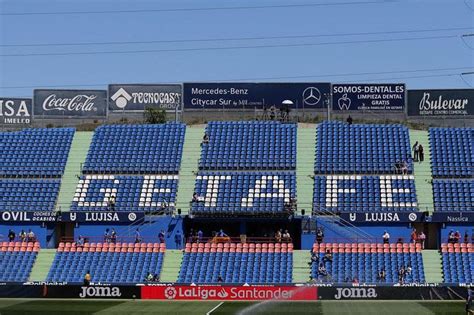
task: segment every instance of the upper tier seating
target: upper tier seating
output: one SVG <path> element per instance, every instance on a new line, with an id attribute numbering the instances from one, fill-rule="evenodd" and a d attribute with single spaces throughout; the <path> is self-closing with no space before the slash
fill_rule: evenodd
<path id="1" fill-rule="evenodd" d="M 329 279 L 323 279 L 319 277 L 323 282 L 344 283 L 348 278 L 350 282 L 356 277 L 360 283 L 373 284 L 377 283 L 378 272 L 384 267 L 386 274 L 386 280 L 382 283 L 398 283 L 398 272 L 401 267 L 407 267 L 409 264 L 412 268 L 412 273 L 404 278 L 404 283 L 421 283 L 425 282 L 424 272 L 421 251 L 421 244 L 390 244 L 352 243 L 348 244 L 340 243 L 323 243 L 319 245 L 316 242 L 313 246 L 313 253 L 319 253 L 319 263 L 323 263 L 324 252 L 329 249 L 333 257 L 332 263 L 328 261 L 324 262 L 327 271 L 329 275 Z M 318 263 L 312 262 L 312 277 L 318 280 Z"/>
<path id="2" fill-rule="evenodd" d="M 315 176 L 314 195 L 313 206 L 314 212 L 378 212 L 407 211 L 412 212 L 418 210 L 414 179 L 414 175 L 389 175 L 373 176 L 351 175 L 335 175 L 331 176 Z"/>
<path id="3" fill-rule="evenodd" d="M 431 164 L 433 177 L 473 177 L 474 173 L 474 128 L 430 128 L 429 132 L 431 153 Z"/>
<path id="4" fill-rule="evenodd" d="M 192 201 L 192 210 L 193 214 L 217 214 L 215 213 L 234 215 L 277 214 L 285 214 L 285 204 L 289 203 L 291 199 L 296 197 L 296 175 L 294 171 L 266 172 L 218 172 L 200 171 L 196 179 L 195 193 L 196 191 L 199 201 Z"/>
<path id="5" fill-rule="evenodd" d="M 39 243 L 28 242 L 30 243 L 22 242 L 2 242 L 0 249 L 0 281 L 5 282 L 27 282 L 29 277 L 39 249 Z"/>
<path id="6" fill-rule="evenodd" d="M 148 211 L 152 212 L 161 211 L 162 206 L 174 207 L 176 199 L 178 180 L 178 175 L 155 175 L 133 176 L 107 175 L 86 175 L 81 177 L 78 184 L 71 208 L 72 211 L 101 211 L 108 210 L 109 200 L 113 194 L 116 198 L 115 207 L 114 211 Z"/>
<path id="7" fill-rule="evenodd" d="M 442 244 L 441 247 L 443 266 L 444 283 L 474 283 L 474 244 Z"/>
<path id="8" fill-rule="evenodd" d="M 53 211 L 55 205 L 60 186 L 60 179 L 0 179 L 0 211 Z"/>
<path id="9" fill-rule="evenodd" d="M 277 122 L 239 121 L 241 122 L 211 122 L 207 125 L 206 132 L 209 137 L 209 142 L 202 145 L 201 156 L 199 164 L 199 169 L 216 170 L 233 170 L 242 169 L 246 170 L 281 169 L 290 169 L 294 170 L 296 167 L 296 137 L 297 131 L 296 124 L 284 124 Z"/>
<path id="10" fill-rule="evenodd" d="M 433 189 L 434 205 L 435 211 L 447 212 L 452 211 L 457 212 L 474 211 L 474 180 L 460 179 L 433 179 Z"/>
<path id="11" fill-rule="evenodd" d="M 318 125 L 317 130 L 315 169 L 315 174 L 373 174 L 395 174 L 400 172 L 394 167 L 397 162 L 403 161 L 407 162 L 408 172 L 411 173 L 413 169 L 413 164 L 411 160 L 409 133 L 406 127 L 399 125 L 350 125 L 340 122 L 325 122 Z"/>
<path id="12" fill-rule="evenodd" d="M 0 132 L 0 177 L 60 177 L 64 171 L 75 129 L 71 128 L 55 128 L 53 129 L 27 129 L 17 132 Z"/>
<path id="13" fill-rule="evenodd" d="M 218 277 L 221 276 L 224 283 L 246 283 L 250 284 L 279 283 L 292 283 L 293 255 L 293 245 L 284 243 L 280 244 L 265 243 L 261 244 L 235 243 L 216 244 L 202 243 L 187 243 L 178 279 L 178 283 L 194 283 L 199 284 L 214 283 L 218 283 Z"/>
<path id="14" fill-rule="evenodd" d="M 180 167 L 185 130 L 185 124 L 175 123 L 167 123 L 158 125 L 120 125 L 102 126 L 96 129 L 86 160 L 83 170 L 84 174 L 96 173 L 107 174 L 147 174 L 170 173 L 174 174 L 178 172 Z"/>
<path id="15" fill-rule="evenodd" d="M 66 281 L 70 283 L 82 283 L 86 272 L 90 270 L 91 282 L 95 283 L 100 282 L 114 284 L 128 283 L 132 284 L 145 282 L 145 278 L 150 271 L 153 274 L 160 274 L 165 251 L 165 244 L 141 243 L 134 244 L 132 243 L 85 243 L 84 246 L 78 246 L 74 243 L 60 243 L 51 268 L 47 277 L 47 281 Z"/>

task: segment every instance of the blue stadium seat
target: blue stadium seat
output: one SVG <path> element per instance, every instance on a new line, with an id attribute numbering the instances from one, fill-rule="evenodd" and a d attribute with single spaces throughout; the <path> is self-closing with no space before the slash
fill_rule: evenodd
<path id="1" fill-rule="evenodd" d="M 435 211 L 450 212 L 459 212 L 474 211 L 474 180 L 470 179 L 433 179 L 433 194 Z"/>
<path id="2" fill-rule="evenodd" d="M 284 243 L 280 244 L 265 243 L 261 244 L 246 243 L 242 244 L 228 243 L 222 244 L 198 243 L 188 244 L 187 242 L 178 278 L 178 283 L 186 283 L 205 284 L 218 283 L 218 276 L 222 277 L 222 283 L 247 284 L 265 284 L 274 283 L 283 284 L 292 282 L 293 256 L 293 245 Z"/>
<path id="3" fill-rule="evenodd" d="M 0 211 L 50 211 L 54 210 L 60 186 L 60 179 L 0 179 Z"/>
<path id="4" fill-rule="evenodd" d="M 450 284 L 459 284 L 474 283 L 474 247 L 472 243 L 464 244 L 453 244 L 442 244 L 441 247 L 442 259 L 444 282 Z"/>
<path id="5" fill-rule="evenodd" d="M 156 125 L 120 125 L 102 126 L 96 129 L 83 169 L 83 174 L 156 174 L 163 173 L 176 174 L 180 167 L 185 130 L 185 125 L 180 123 L 167 123 Z"/>
<path id="6" fill-rule="evenodd" d="M 22 242 L 2 242 L 0 249 L 0 281 L 5 282 L 24 282 L 28 281 L 32 268 L 36 259 L 39 248 L 39 243 L 28 242 L 30 243 Z"/>
<path id="7" fill-rule="evenodd" d="M 86 272 L 90 270 L 91 280 L 93 283 L 128 284 L 144 283 L 148 273 L 156 274 L 160 275 L 164 257 L 165 249 L 164 244 L 142 243 L 133 244 L 93 243 L 85 243 L 84 246 L 77 246 L 73 243 L 60 243 L 52 265 L 47 277 L 47 281 L 56 282 L 82 283 Z"/>

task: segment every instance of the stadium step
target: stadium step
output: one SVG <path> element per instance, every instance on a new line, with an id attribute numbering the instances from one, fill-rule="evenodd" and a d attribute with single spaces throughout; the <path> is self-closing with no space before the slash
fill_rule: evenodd
<path id="1" fill-rule="evenodd" d="M 442 258 L 440 252 L 437 250 L 422 250 L 422 256 L 426 282 L 431 283 L 443 283 L 442 266 Z"/>
<path id="2" fill-rule="evenodd" d="M 414 162 L 415 185 L 417 192 L 417 198 L 419 206 L 419 211 L 426 211 L 433 212 L 433 200 L 431 166 L 429 139 L 428 131 L 410 130 L 410 136 L 411 148 L 417 140 L 423 146 L 424 158 L 424 162 Z"/>
<path id="3" fill-rule="evenodd" d="M 205 130 L 204 126 L 200 125 L 201 126 L 187 126 L 185 135 L 185 139 L 183 147 L 183 156 L 179 176 L 179 185 L 177 194 L 176 209 L 181 209 L 183 215 L 189 214 L 190 202 L 193 195 L 195 184 L 195 174 L 198 170 L 198 162 L 200 158 L 200 146 Z"/>
<path id="4" fill-rule="evenodd" d="M 47 277 L 49 271 L 51 267 L 56 253 L 56 249 L 41 249 L 38 253 L 37 257 L 32 269 L 29 279 L 29 281 L 45 281 Z"/>
<path id="5" fill-rule="evenodd" d="M 183 250 L 169 250 L 167 249 L 164 257 L 162 269 L 160 278 L 160 282 L 176 282 L 178 278 L 182 259 L 183 257 Z"/>
<path id="6" fill-rule="evenodd" d="M 62 211 L 69 211 L 71 203 L 73 199 L 77 184 L 79 180 L 77 176 L 81 174 L 81 166 L 85 161 L 90 144 L 92 140 L 93 132 L 76 132 L 74 136 L 62 180 L 56 208 Z"/>
<path id="7" fill-rule="evenodd" d="M 315 145 L 316 139 L 316 124 L 303 124 L 299 123 L 297 131 L 297 168 L 296 172 L 297 178 L 297 201 L 299 214 L 301 214 L 301 210 L 305 209 L 306 216 L 312 212 L 313 186 L 314 186 L 313 179 L 309 177 L 314 174 Z"/>
<path id="8" fill-rule="evenodd" d="M 310 262 L 311 258 L 311 254 L 309 250 L 293 250 L 293 283 L 304 283 L 308 282 L 311 274 L 311 267 L 308 263 Z"/>

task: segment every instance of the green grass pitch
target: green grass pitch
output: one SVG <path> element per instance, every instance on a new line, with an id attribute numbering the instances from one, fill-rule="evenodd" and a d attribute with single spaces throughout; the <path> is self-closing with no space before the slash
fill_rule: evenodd
<path id="1" fill-rule="evenodd" d="M 387 315 L 396 314 L 439 315 L 451 315 L 464 314 L 464 303 L 460 301 L 359 301 L 330 301 L 308 302 L 277 302 L 269 301 L 261 303 L 237 302 L 195 301 L 191 302 L 138 300 L 134 301 L 124 300 L 117 301 L 95 300 L 56 300 L 22 299 L 0 299 L 0 315 L 41 314 L 57 315 L 62 314 L 108 314 L 119 315 L 124 314 L 128 315 L 135 314 L 171 314 L 202 315 L 209 314 L 213 315 L 236 314 L 289 314 L 293 315 L 302 314 L 322 314 L 326 315 L 347 314 L 358 314 L 362 315 L 377 314 Z"/>

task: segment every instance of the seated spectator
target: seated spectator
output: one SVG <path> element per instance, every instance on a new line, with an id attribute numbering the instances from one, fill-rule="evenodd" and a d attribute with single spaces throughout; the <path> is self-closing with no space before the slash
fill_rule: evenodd
<path id="1" fill-rule="evenodd" d="M 326 252 L 323 258 L 323 262 L 332 262 L 333 259 L 332 254 L 329 249 L 327 250 L 326 251 Z"/>
<path id="2" fill-rule="evenodd" d="M 209 142 L 209 136 L 206 132 L 203 137 L 202 144 L 208 144 Z"/>
<path id="3" fill-rule="evenodd" d="M 398 282 L 401 284 L 403 284 L 404 280 L 405 272 L 405 270 L 403 266 L 399 269 L 398 274 Z"/>
<path id="4" fill-rule="evenodd" d="M 85 242 L 84 238 L 80 235 L 77 241 L 76 242 L 76 247 L 83 247 Z"/>
<path id="5" fill-rule="evenodd" d="M 421 244 L 422 249 L 426 248 L 425 247 L 425 244 L 426 236 L 423 231 L 421 232 L 420 233 L 418 237 L 418 239 Z"/>
<path id="6" fill-rule="evenodd" d="M 108 210 L 111 211 L 115 211 L 116 197 L 114 194 L 112 194 L 109 199 L 108 202 Z"/>
<path id="7" fill-rule="evenodd" d="M 36 240 L 36 238 L 34 232 L 30 229 L 27 235 L 27 242 L 35 242 Z"/>
<path id="8" fill-rule="evenodd" d="M 384 268 L 382 268 L 378 273 L 377 280 L 380 282 L 385 282 L 386 280 L 386 273 Z"/>
<path id="9" fill-rule="evenodd" d="M 203 236 L 203 231 L 201 230 L 200 229 L 197 233 L 197 240 L 198 244 L 200 242 L 202 242 Z"/>
<path id="10" fill-rule="evenodd" d="M 352 125 L 353 121 L 353 118 L 349 115 L 346 121 L 348 124 L 348 125 Z"/>
<path id="11" fill-rule="evenodd" d="M 222 230 L 224 229 L 220 229 L 220 231 L 218 233 L 218 237 L 228 237 L 228 235 Z"/>
<path id="12" fill-rule="evenodd" d="M 313 252 L 311 254 L 311 262 L 309 264 L 311 265 L 313 263 L 319 263 L 319 255 L 317 253 Z"/>
<path id="13" fill-rule="evenodd" d="M 164 230 L 161 230 L 158 235 L 159 244 L 160 243 L 165 243 L 165 234 Z"/>
<path id="14" fill-rule="evenodd" d="M 352 281 L 352 284 L 355 285 L 359 284 L 359 281 L 357 277 L 354 277 Z"/>
<path id="15" fill-rule="evenodd" d="M 417 240 L 417 235 L 416 230 L 417 229 L 413 228 L 410 236 L 411 243 L 416 244 Z"/>
<path id="16" fill-rule="evenodd" d="M 397 239 L 397 244 L 403 244 L 403 237 L 402 239 L 401 237 Z"/>
<path id="17" fill-rule="evenodd" d="M 455 237 L 454 232 L 455 231 L 451 230 L 448 235 L 448 243 L 450 243 L 454 244 L 455 242 Z"/>
<path id="18" fill-rule="evenodd" d="M 410 264 L 409 263 L 405 269 L 405 275 L 411 275 L 412 271 L 412 268 Z"/>
<path id="19" fill-rule="evenodd" d="M 15 240 L 16 235 L 14 231 L 11 229 L 10 228 L 8 235 L 9 242 L 14 242 Z"/>
<path id="20" fill-rule="evenodd" d="M 277 231 L 275 234 L 275 241 L 279 243 L 281 242 L 282 238 L 282 234 L 281 230 L 282 229 L 278 230 Z"/>
<path id="21" fill-rule="evenodd" d="M 390 234 L 386 231 L 385 230 L 382 236 L 383 240 L 384 245 L 385 244 L 388 244 L 390 239 Z"/>
<path id="22" fill-rule="evenodd" d="M 198 200 L 198 196 L 197 192 L 194 192 L 192 199 L 193 202 L 197 202 Z"/>
<path id="23" fill-rule="evenodd" d="M 320 263 L 318 269 L 318 278 L 322 280 L 327 281 L 328 279 L 328 273 L 323 263 Z"/>
<path id="24" fill-rule="evenodd" d="M 153 277 L 153 282 L 159 282 L 160 281 L 159 276 L 156 272 Z"/>
<path id="25" fill-rule="evenodd" d="M 27 240 L 27 236 L 25 231 L 23 230 L 22 229 L 19 236 L 21 241 L 22 242 L 26 242 Z"/>
<path id="26" fill-rule="evenodd" d="M 218 275 L 217 282 L 220 283 L 224 282 L 224 281 L 221 275 Z"/>
<path id="27" fill-rule="evenodd" d="M 289 242 L 291 241 L 291 237 L 289 232 L 287 231 L 289 230 L 285 230 L 285 233 L 284 231 L 282 238 L 283 236 L 283 241 L 285 242 Z"/>
<path id="28" fill-rule="evenodd" d="M 110 243 L 110 230 L 107 228 L 104 233 L 104 242 L 106 243 Z"/>
<path id="29" fill-rule="evenodd" d="M 349 277 L 346 277 L 344 281 L 344 283 L 350 283 L 351 281 Z"/>
<path id="30" fill-rule="evenodd" d="M 91 278 L 90 271 L 87 271 L 84 277 L 84 282 L 83 280 L 84 286 L 89 286 L 91 282 Z"/>
<path id="31" fill-rule="evenodd" d="M 153 280 L 153 274 L 150 272 L 148 272 L 146 277 L 145 280 L 147 282 L 152 282 Z"/>
<path id="32" fill-rule="evenodd" d="M 110 242 L 115 244 L 117 239 L 117 234 L 114 228 L 112 228 L 112 230 L 110 234 Z"/>
<path id="33" fill-rule="evenodd" d="M 455 244 L 460 242 L 461 236 L 460 232 L 458 231 L 457 230 L 454 234 L 454 242 Z"/>
<path id="34" fill-rule="evenodd" d="M 318 244 L 318 245 L 322 243 L 324 238 L 324 233 L 322 229 L 320 228 L 318 228 L 316 234 L 316 240 Z"/>

